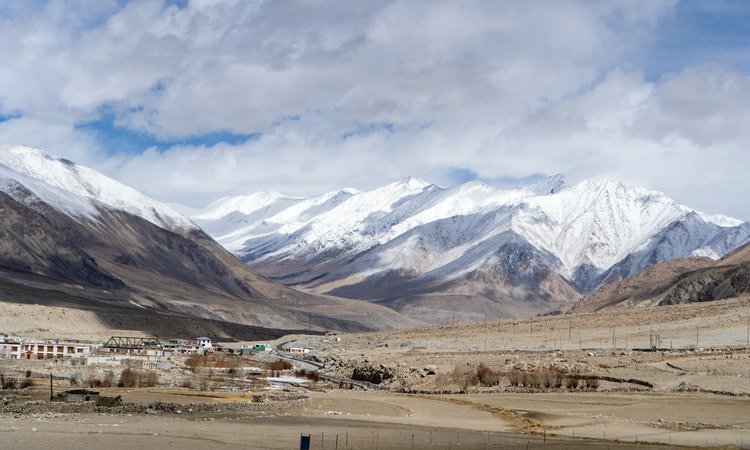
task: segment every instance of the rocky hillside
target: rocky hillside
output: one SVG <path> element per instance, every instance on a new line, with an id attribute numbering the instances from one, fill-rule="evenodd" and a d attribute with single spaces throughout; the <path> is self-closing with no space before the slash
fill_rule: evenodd
<path id="1" fill-rule="evenodd" d="M 745 245 L 718 261 L 714 261 L 706 258 L 690 258 L 671 261 L 653 266 L 629 280 L 613 282 L 605 285 L 595 292 L 585 297 L 573 308 L 572 312 L 590 312 L 609 308 L 622 307 L 667 305 L 718 300 L 735 297 L 750 293 L 750 245 Z"/>

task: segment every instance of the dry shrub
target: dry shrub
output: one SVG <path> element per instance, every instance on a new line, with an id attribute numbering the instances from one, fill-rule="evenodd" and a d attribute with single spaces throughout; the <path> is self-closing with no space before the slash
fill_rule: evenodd
<path id="1" fill-rule="evenodd" d="M 149 371 L 146 375 L 145 379 L 145 383 L 146 387 L 153 387 L 157 385 L 159 381 L 159 374 L 155 372 Z"/>
<path id="2" fill-rule="evenodd" d="M 114 386 L 114 372 L 110 371 L 107 371 L 104 376 L 101 383 L 101 387 L 110 387 Z"/>
<path id="3" fill-rule="evenodd" d="M 285 360 L 281 359 L 277 359 L 279 360 L 269 363 L 267 366 L 268 369 L 274 371 L 288 370 L 292 369 L 293 365 L 290 361 Z"/>
<path id="4" fill-rule="evenodd" d="M 565 387 L 568 389 L 577 389 L 579 385 L 579 379 L 574 376 L 567 376 L 565 379 Z"/>
<path id="5" fill-rule="evenodd" d="M 192 355 L 185 359 L 185 365 L 193 370 L 193 372 L 197 372 L 201 368 L 208 366 L 208 355 L 199 355 L 195 354 L 197 355 Z"/>
<path id="6" fill-rule="evenodd" d="M 453 370 L 451 373 L 451 378 L 453 383 L 459 385 L 464 392 L 470 386 L 475 386 L 479 384 L 479 379 L 474 369 L 467 365 L 455 365 Z"/>
<path id="7" fill-rule="evenodd" d="M 435 380 L 435 384 L 437 388 L 444 389 L 449 385 L 452 383 L 452 374 L 448 373 L 440 373 L 436 375 Z"/>
<path id="8" fill-rule="evenodd" d="M 157 385 L 159 380 L 159 374 L 151 371 L 145 372 L 130 368 L 126 368 L 121 371 L 118 387 L 132 388 L 133 387 L 153 387 Z"/>
<path id="9" fill-rule="evenodd" d="M 594 378 L 587 378 L 583 380 L 583 384 L 586 389 L 596 390 L 599 386 L 599 380 Z"/>
<path id="10" fill-rule="evenodd" d="M 121 387 L 130 388 L 135 387 L 139 385 L 140 372 L 134 369 L 126 368 L 122 370 L 120 376 L 120 380 L 117 387 Z"/>
<path id="11" fill-rule="evenodd" d="M 476 369 L 476 373 L 477 381 L 484 386 L 495 386 L 499 384 L 500 380 L 500 374 L 494 371 L 483 363 L 480 363 Z"/>
<path id="12" fill-rule="evenodd" d="M 541 388 L 541 382 L 540 375 L 539 371 L 535 369 L 529 372 L 524 372 L 522 379 L 522 386 L 530 388 Z"/>
<path id="13" fill-rule="evenodd" d="M 114 373 L 111 371 L 107 371 L 102 378 L 98 378 L 95 374 L 91 374 L 88 378 L 85 383 L 87 385 L 91 388 L 106 388 L 111 387 L 115 384 L 114 381 Z"/>
<path id="14" fill-rule="evenodd" d="M 562 372 L 555 368 L 551 367 L 550 368 L 544 369 L 539 372 L 540 380 L 540 384 L 545 388 L 561 388 L 564 376 Z"/>
<path id="15" fill-rule="evenodd" d="M 515 387 L 519 386 L 521 383 L 522 378 L 523 374 L 519 369 L 512 369 L 508 374 L 508 379 L 510 386 Z"/>
<path id="16" fill-rule="evenodd" d="M 180 385 L 182 388 L 191 389 L 193 388 L 193 384 L 191 380 L 185 379 L 187 380 L 183 380 Z"/>
<path id="17" fill-rule="evenodd" d="M 312 381 L 316 382 L 320 380 L 320 376 L 318 372 L 317 371 L 301 369 L 296 371 L 295 372 L 295 376 L 299 377 L 300 378 L 305 378 Z"/>

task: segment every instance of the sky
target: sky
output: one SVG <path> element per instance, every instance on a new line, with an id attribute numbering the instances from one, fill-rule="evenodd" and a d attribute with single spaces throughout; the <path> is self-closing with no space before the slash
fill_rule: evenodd
<path id="1" fill-rule="evenodd" d="M 515 186 L 562 172 L 570 184 L 591 177 L 606 177 L 665 192 L 679 202 L 704 211 L 750 219 L 750 16 L 750 2 L 713 0 L 535 1 L 387 1 L 121 0 L 39 1 L 0 1 L 0 143 L 27 145 L 88 165 L 161 201 L 201 207 L 222 196 L 274 190 L 292 195 L 311 195 L 345 187 L 367 190 L 411 175 L 447 187 L 477 178 L 499 187 Z"/>

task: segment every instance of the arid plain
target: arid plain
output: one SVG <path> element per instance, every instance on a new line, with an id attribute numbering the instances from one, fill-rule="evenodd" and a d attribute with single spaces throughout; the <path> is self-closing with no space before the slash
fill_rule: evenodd
<path id="1" fill-rule="evenodd" d="M 295 369 L 316 369 L 323 376 L 319 381 L 291 383 L 275 392 L 266 404 L 243 409 L 254 401 L 248 392 L 209 392 L 165 386 L 172 375 L 163 374 L 161 386 L 149 388 L 105 388 L 102 394 L 121 395 L 126 404 L 154 404 L 185 405 L 183 409 L 151 408 L 111 412 L 46 409 L 42 406 L 49 389 L 42 383 L 23 395 L 25 401 L 38 400 L 34 409 L 12 408 L 19 398 L 4 407 L 1 448 L 132 448 L 136 446 L 174 448 L 296 448 L 301 434 L 310 434 L 313 448 L 578 448 L 674 448 L 678 446 L 720 448 L 750 448 L 750 349 L 747 345 L 750 297 L 713 302 L 644 309 L 613 310 L 596 313 L 529 318 L 398 331 L 324 336 L 291 335 L 266 343 L 277 349 L 297 346 L 310 348 L 314 358 L 294 360 Z M 559 380 L 577 379 L 574 386 L 569 382 L 513 381 L 514 374 L 558 374 Z M 378 385 L 351 380 L 355 370 L 386 374 Z M 480 365 L 496 378 L 488 384 L 474 376 Z M 273 402 L 273 395 L 294 395 L 295 402 Z M 207 411 L 191 405 L 220 405 Z M 55 390 L 65 388 L 56 377 Z M 246 343 L 226 343 L 237 348 Z"/>

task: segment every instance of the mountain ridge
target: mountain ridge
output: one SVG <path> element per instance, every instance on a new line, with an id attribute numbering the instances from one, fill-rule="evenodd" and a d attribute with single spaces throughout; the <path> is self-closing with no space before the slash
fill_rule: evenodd
<path id="1" fill-rule="evenodd" d="M 248 200 L 243 213 L 218 202 L 191 215 L 194 221 L 207 230 L 224 230 L 213 234 L 216 240 L 260 272 L 282 282 L 314 292 L 363 298 L 382 304 L 408 304 L 405 295 L 417 297 L 450 295 L 470 278 L 487 280 L 475 289 L 477 296 L 497 303 L 528 302 L 537 303 L 537 314 L 571 307 L 580 296 L 611 280 L 633 276 L 648 266 L 664 260 L 693 255 L 720 257 L 750 239 L 750 224 L 726 216 L 705 214 L 682 205 L 660 192 L 631 186 L 604 178 L 589 179 L 572 186 L 565 185 L 559 174 L 522 188 L 499 189 L 475 180 L 449 189 L 409 177 L 366 192 L 342 190 L 308 198 L 281 196 L 256 208 Z M 498 251 L 517 252 L 526 272 L 520 285 L 492 280 L 490 274 L 501 278 L 514 276 Z M 518 237 L 510 245 L 504 241 L 509 232 Z M 547 280 L 557 293 L 543 287 L 540 280 Z M 327 203 L 321 199 L 334 197 L 340 195 L 336 202 Z M 533 252 L 538 260 L 526 257 Z"/>

